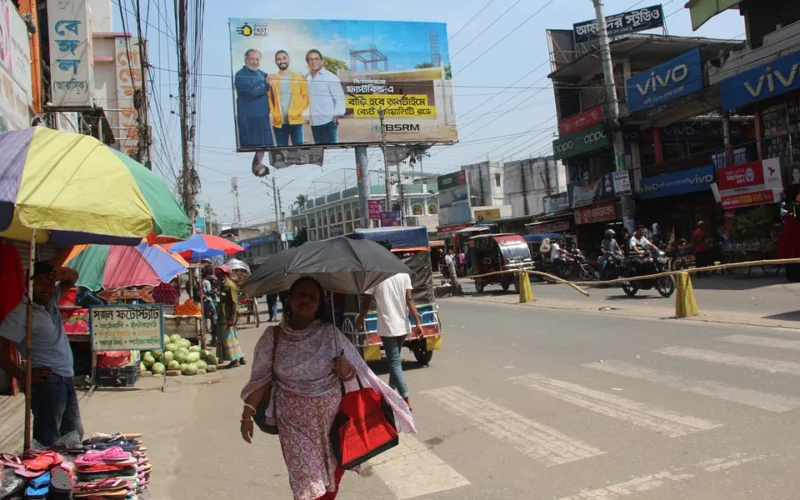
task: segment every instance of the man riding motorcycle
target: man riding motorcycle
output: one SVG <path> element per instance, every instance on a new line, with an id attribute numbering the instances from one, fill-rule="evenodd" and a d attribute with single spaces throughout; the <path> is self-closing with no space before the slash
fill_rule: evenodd
<path id="1" fill-rule="evenodd" d="M 605 281 L 606 277 L 606 269 L 609 261 L 612 257 L 621 259 L 622 255 L 622 251 L 618 243 L 615 238 L 615 232 L 612 228 L 605 231 L 605 237 L 601 243 L 601 250 L 602 254 L 600 258 L 600 281 Z M 605 289 L 608 285 L 601 285 Z"/>
<path id="2" fill-rule="evenodd" d="M 653 243 L 648 240 L 644 234 L 645 226 L 639 226 L 630 240 L 629 245 L 629 250 L 632 261 L 636 270 L 641 270 L 643 267 L 643 258 L 647 256 L 649 251 L 655 252 L 655 254 L 660 254 L 661 252 Z"/>
<path id="3" fill-rule="evenodd" d="M 558 243 L 564 240 L 558 239 L 551 242 L 551 262 L 556 275 L 563 276 L 567 265 L 566 258 L 571 254 L 563 249 L 561 247 Z"/>

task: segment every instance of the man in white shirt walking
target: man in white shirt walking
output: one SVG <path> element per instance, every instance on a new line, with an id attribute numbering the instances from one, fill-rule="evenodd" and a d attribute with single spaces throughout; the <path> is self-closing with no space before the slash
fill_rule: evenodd
<path id="1" fill-rule="evenodd" d="M 398 392 L 411 409 L 409 392 L 402 369 L 401 350 L 406 339 L 412 330 L 409 318 L 409 312 L 414 319 L 415 325 L 413 332 L 416 336 L 422 336 L 422 323 L 413 298 L 413 289 L 409 274 L 397 274 L 392 277 L 369 289 L 362 298 L 360 313 L 356 321 L 356 327 L 359 332 L 364 328 L 365 317 L 369 310 L 373 297 L 376 303 L 378 325 L 376 330 L 381 338 L 390 368 L 389 385 Z M 391 251 L 391 244 L 387 242 L 380 242 L 385 247 Z"/>
<path id="2" fill-rule="evenodd" d="M 306 61 L 310 69 L 309 75 L 307 76 L 311 127 L 314 144 L 336 144 L 338 140 L 338 119 L 345 114 L 345 96 L 341 82 L 337 76 L 323 67 L 323 57 L 320 51 L 316 49 L 310 49 L 306 55 Z"/>

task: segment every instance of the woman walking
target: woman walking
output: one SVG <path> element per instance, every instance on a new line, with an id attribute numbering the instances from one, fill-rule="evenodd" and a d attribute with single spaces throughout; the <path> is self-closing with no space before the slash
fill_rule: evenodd
<path id="1" fill-rule="evenodd" d="M 235 328 L 238 311 L 238 286 L 230 279 L 231 271 L 227 266 L 222 265 L 215 268 L 215 274 L 220 284 L 220 292 L 217 307 L 217 353 L 222 360 L 231 362 L 225 368 L 233 368 L 246 363 L 237 337 Z"/>
<path id="2" fill-rule="evenodd" d="M 240 394 L 245 403 L 241 421 L 241 435 L 250 444 L 253 433 L 255 408 L 269 390 L 272 398 L 266 422 L 277 425 L 281 447 L 289 474 L 290 485 L 296 500 L 335 499 L 343 471 L 336 462 L 328 437 L 342 397 L 340 384 L 344 381 L 346 389 L 357 389 L 356 375 L 364 387 L 369 387 L 382 394 L 393 410 L 398 432 L 416 432 L 410 412 L 404 401 L 372 372 L 349 340 L 333 325 L 324 318 L 324 292 L 318 281 L 305 277 L 293 283 L 284 306 L 283 320 L 280 325 L 267 328 L 255 347 L 251 378 Z"/>

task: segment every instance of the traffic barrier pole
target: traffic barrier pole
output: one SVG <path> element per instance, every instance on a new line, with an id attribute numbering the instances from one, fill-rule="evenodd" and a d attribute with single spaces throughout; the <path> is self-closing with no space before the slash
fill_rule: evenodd
<path id="1" fill-rule="evenodd" d="M 696 316 L 699 314 L 692 283 L 689 273 L 683 271 L 676 274 L 676 301 L 675 305 L 676 311 L 676 317 L 681 318 Z"/>
<path id="2" fill-rule="evenodd" d="M 529 278 L 528 274 L 524 272 L 518 273 L 519 287 L 519 297 L 520 303 L 526 303 L 534 301 L 534 297 Z"/>

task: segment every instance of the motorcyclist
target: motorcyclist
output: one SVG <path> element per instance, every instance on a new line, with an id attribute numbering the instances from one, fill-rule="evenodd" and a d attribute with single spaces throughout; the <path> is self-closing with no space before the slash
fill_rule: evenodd
<path id="1" fill-rule="evenodd" d="M 600 258 L 600 281 L 605 281 L 606 275 L 606 268 L 611 257 L 620 259 L 622 255 L 622 251 L 615 238 L 615 232 L 612 228 L 605 231 L 605 236 L 601 243 L 601 250 L 602 254 Z M 608 285 L 601 285 L 604 289 Z"/>
<path id="2" fill-rule="evenodd" d="M 660 250 L 644 236 L 645 227 L 641 225 L 637 227 L 637 228 L 629 243 L 629 252 L 635 267 L 637 270 L 641 270 L 644 266 L 643 258 L 647 256 L 649 252 L 653 252 L 656 254 L 660 254 Z"/>
<path id="3" fill-rule="evenodd" d="M 566 259 L 570 254 L 559 245 L 559 243 L 564 241 L 560 239 L 556 239 L 550 244 L 551 259 L 554 270 L 557 275 L 563 275 L 566 265 Z"/>

